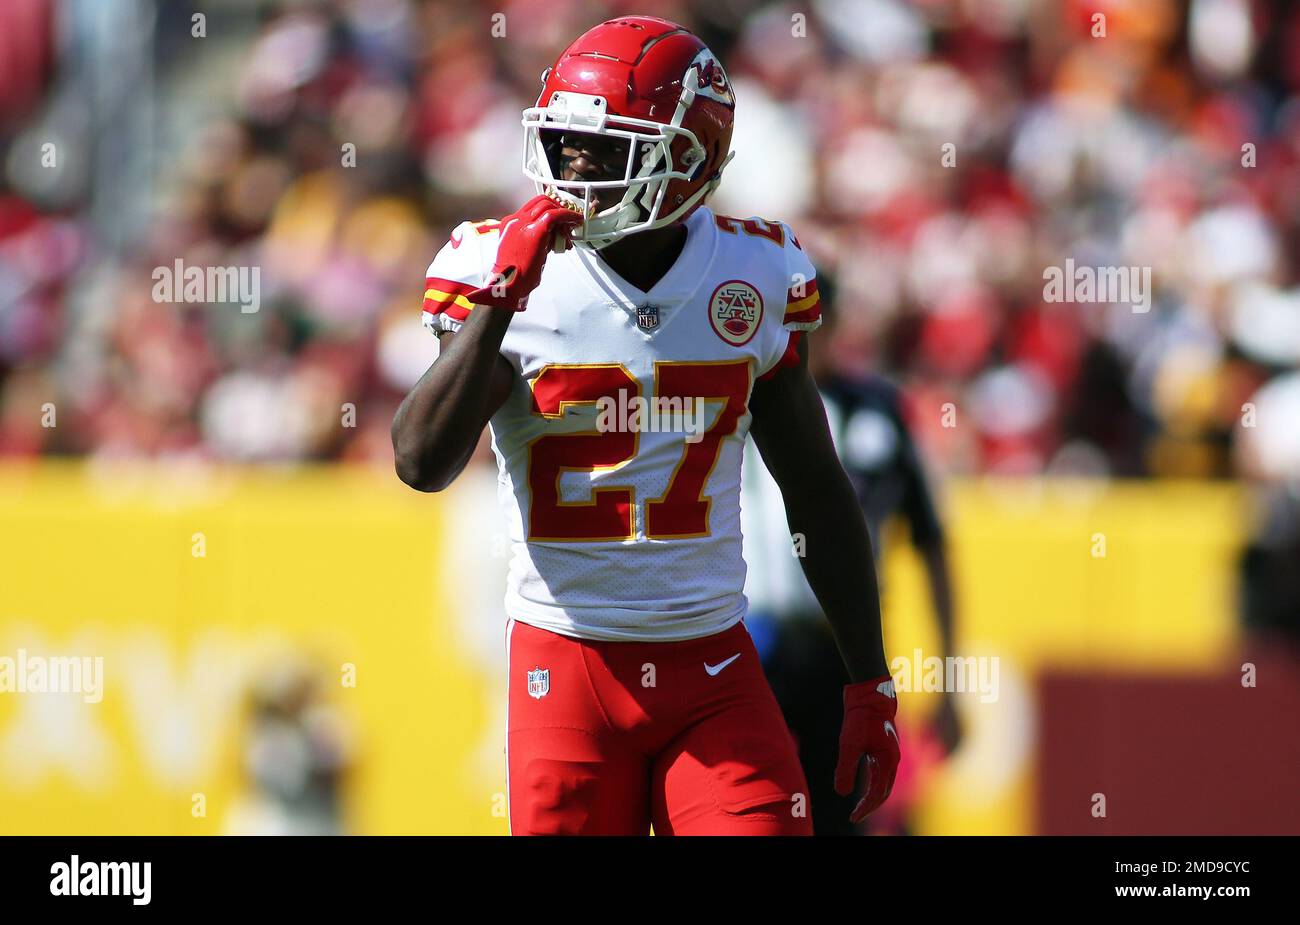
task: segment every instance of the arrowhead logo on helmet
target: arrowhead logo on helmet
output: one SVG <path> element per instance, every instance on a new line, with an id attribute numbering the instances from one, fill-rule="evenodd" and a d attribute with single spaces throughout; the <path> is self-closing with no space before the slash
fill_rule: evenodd
<path id="1" fill-rule="evenodd" d="M 542 75 L 543 85 L 536 105 L 523 111 L 524 145 L 523 170 L 541 192 L 563 200 L 588 217 L 571 232 L 575 243 L 598 249 L 627 235 L 685 221 L 720 182 L 722 171 L 729 161 L 735 102 L 731 84 L 720 62 L 698 37 L 680 25 L 654 17 L 636 16 L 611 20 L 589 30 L 572 43 Z M 558 132 L 580 132 L 620 141 L 627 154 L 622 176 L 613 179 L 563 180 L 552 137 Z M 599 190 L 623 190 L 620 200 L 607 208 L 593 212 Z"/>
<path id="2" fill-rule="evenodd" d="M 698 83 L 697 92 L 712 99 L 734 108 L 734 98 L 729 81 L 722 66 L 707 49 L 703 49 L 693 62 L 698 71 Z"/>

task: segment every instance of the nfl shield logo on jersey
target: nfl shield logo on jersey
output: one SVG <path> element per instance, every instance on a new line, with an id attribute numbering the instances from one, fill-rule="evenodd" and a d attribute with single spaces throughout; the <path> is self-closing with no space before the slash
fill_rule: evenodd
<path id="1" fill-rule="evenodd" d="M 657 328 L 659 324 L 660 320 L 659 306 L 652 304 L 637 305 L 637 322 L 639 327 L 643 330 L 649 331 Z"/>
<path id="2" fill-rule="evenodd" d="M 528 694 L 535 699 L 542 699 L 549 691 L 549 669 L 536 669 L 527 671 L 527 686 Z"/>

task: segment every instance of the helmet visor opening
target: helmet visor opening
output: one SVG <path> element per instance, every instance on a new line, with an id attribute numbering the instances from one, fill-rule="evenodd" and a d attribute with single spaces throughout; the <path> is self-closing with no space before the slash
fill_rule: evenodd
<path id="1" fill-rule="evenodd" d="M 573 240 L 599 247 L 625 235 L 666 225 L 696 202 L 704 189 L 685 200 L 666 204 L 666 192 L 672 180 L 689 180 L 697 171 L 704 152 L 693 132 L 680 126 L 604 112 L 594 116 L 556 106 L 525 109 L 522 120 L 524 134 L 523 173 L 536 184 L 538 192 L 566 202 L 588 217 L 572 234 Z M 679 140 L 685 141 L 685 150 L 678 150 L 675 165 L 673 147 Z"/>
<path id="2" fill-rule="evenodd" d="M 632 142 L 629 138 L 569 129 L 540 129 L 539 134 L 552 174 L 556 179 L 580 182 L 622 181 L 627 178 Z"/>

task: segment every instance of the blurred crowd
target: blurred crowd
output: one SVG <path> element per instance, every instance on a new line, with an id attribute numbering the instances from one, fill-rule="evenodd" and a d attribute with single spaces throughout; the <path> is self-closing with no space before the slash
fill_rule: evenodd
<path id="1" fill-rule="evenodd" d="M 119 34 L 92 3 L 18 0 L 0 6 L 0 455 L 190 456 L 236 460 L 389 459 L 388 425 L 398 401 L 431 360 L 434 346 L 418 325 L 424 269 L 455 223 L 501 214 L 533 193 L 520 171 L 520 110 L 534 102 L 542 69 L 583 29 L 621 12 L 651 12 L 693 27 L 725 62 L 738 96 L 735 158 L 712 205 L 718 213 L 784 219 L 836 285 L 840 325 L 828 349 L 845 369 L 882 371 L 903 386 L 919 438 L 937 468 L 950 472 L 1288 479 L 1300 471 L 1300 7 L 1284 0 L 817 0 L 805 5 L 734 0 L 642 4 L 527 0 L 485 5 L 467 0 L 276 0 L 177 5 L 128 0 L 145 32 L 141 67 L 104 67 L 71 77 L 72 61 L 114 60 L 98 47 Z M 261 308 L 155 302 L 153 272 L 180 259 L 187 265 L 261 267 Z M 1044 268 L 1075 265 L 1150 267 L 1151 306 L 1045 302 Z M 39 166 L 47 138 L 59 138 L 61 163 Z"/>

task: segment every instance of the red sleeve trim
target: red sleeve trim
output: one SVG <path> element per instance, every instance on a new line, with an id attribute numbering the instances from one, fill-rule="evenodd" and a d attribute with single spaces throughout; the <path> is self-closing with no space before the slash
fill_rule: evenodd
<path id="1" fill-rule="evenodd" d="M 786 348 L 781 357 L 773 367 L 758 377 L 758 381 L 765 381 L 771 378 L 782 369 L 799 365 L 800 360 L 798 350 L 798 345 L 803 332 L 793 331 L 790 335 Z"/>

